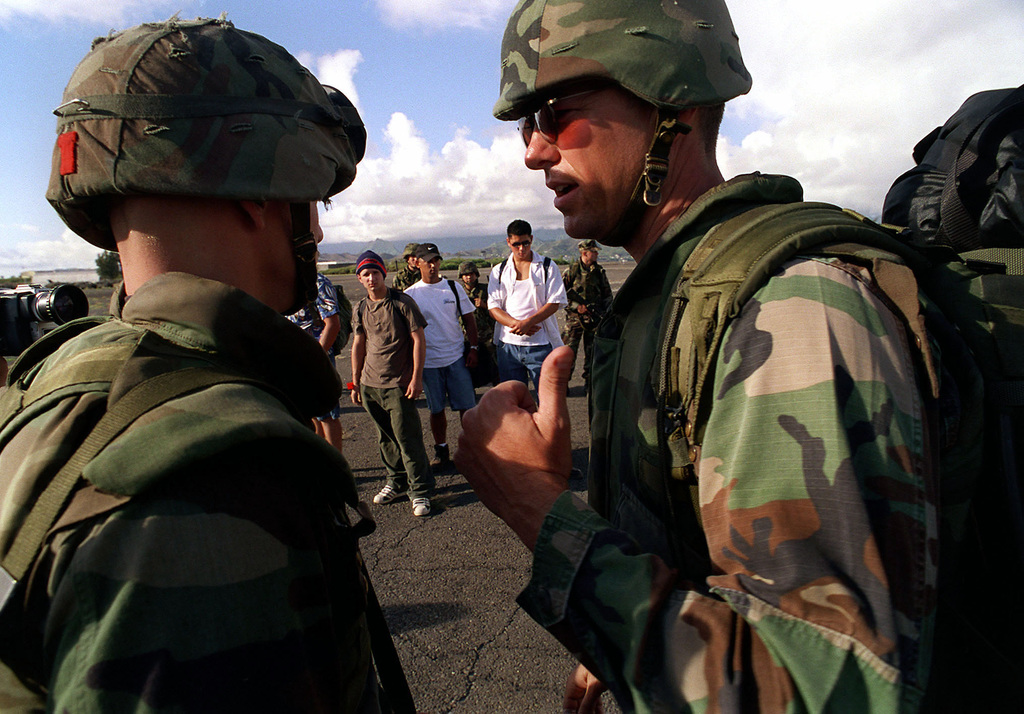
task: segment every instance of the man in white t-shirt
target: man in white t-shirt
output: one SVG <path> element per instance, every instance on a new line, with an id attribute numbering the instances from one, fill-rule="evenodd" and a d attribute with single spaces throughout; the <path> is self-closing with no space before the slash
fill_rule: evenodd
<path id="1" fill-rule="evenodd" d="M 467 410 L 475 406 L 475 393 L 468 367 L 476 366 L 478 339 L 473 304 L 462 289 L 450 280 L 443 280 L 440 275 L 441 256 L 434 243 L 421 243 L 416 250 L 421 280 L 406 288 L 405 294 L 413 298 L 428 323 L 425 329 L 426 349 L 423 376 L 431 430 L 435 443 L 435 458 L 430 462 L 433 469 L 451 467 L 450 453 L 447 443 L 447 418 L 445 412 L 446 402 L 461 415 Z M 465 338 L 459 322 L 460 314 L 466 327 Z M 468 339 L 469 349 L 464 359 L 464 344 Z"/>
<path id="2" fill-rule="evenodd" d="M 511 222 L 507 229 L 507 240 L 511 256 L 492 268 L 488 286 L 488 310 L 496 322 L 494 336 L 500 381 L 514 379 L 528 384 L 529 377 L 537 388 L 541 365 L 551 351 L 562 344 L 556 317 L 559 308 L 568 302 L 558 267 L 550 259 L 532 251 L 532 228 L 528 222 L 518 219 Z"/>

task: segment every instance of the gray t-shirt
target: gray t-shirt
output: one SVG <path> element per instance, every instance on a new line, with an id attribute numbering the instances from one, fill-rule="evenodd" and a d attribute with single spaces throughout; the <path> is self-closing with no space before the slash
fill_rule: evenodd
<path id="1" fill-rule="evenodd" d="M 365 296 L 352 312 L 352 327 L 354 335 L 364 334 L 366 338 L 366 357 L 360 377 L 360 383 L 371 387 L 382 388 L 406 387 L 411 378 L 413 367 L 413 349 L 412 332 L 425 327 L 427 322 L 413 299 L 401 292 L 389 288 L 386 297 L 376 302 Z"/>

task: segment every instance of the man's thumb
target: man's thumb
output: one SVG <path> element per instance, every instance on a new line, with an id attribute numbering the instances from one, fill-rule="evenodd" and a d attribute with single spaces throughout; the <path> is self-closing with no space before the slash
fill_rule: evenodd
<path id="1" fill-rule="evenodd" d="M 539 410 L 551 415 L 557 414 L 561 411 L 567 414 L 566 393 L 572 367 L 572 349 L 566 346 L 562 346 L 552 351 L 547 357 L 542 365 L 538 389 Z"/>

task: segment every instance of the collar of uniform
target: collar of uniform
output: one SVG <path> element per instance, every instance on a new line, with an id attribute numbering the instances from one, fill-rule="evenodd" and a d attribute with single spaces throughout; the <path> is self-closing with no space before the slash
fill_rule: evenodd
<path id="1" fill-rule="evenodd" d="M 788 176 L 754 173 L 737 176 L 714 187 L 696 199 L 658 238 L 633 270 L 616 295 L 615 303 L 620 305 L 629 303 L 641 294 L 653 290 L 671 289 L 671 285 L 664 286 L 654 277 L 654 273 L 665 273 L 674 264 L 681 266 L 703 236 L 714 226 L 754 206 L 775 203 L 787 203 L 803 200 L 802 188 L 798 181 Z M 667 278 L 675 281 L 676 270 Z M 693 245 L 683 247 L 688 241 Z"/>
<path id="2" fill-rule="evenodd" d="M 183 273 L 165 273 L 151 279 L 137 289 L 130 299 L 122 303 L 119 310 L 116 302 L 111 306 L 115 316 L 130 324 L 145 328 L 175 344 L 203 355 L 211 361 L 266 382 L 286 393 L 303 412 L 314 415 L 328 411 L 341 394 L 340 381 L 335 370 L 318 342 L 311 339 L 298 327 L 269 307 L 242 291 L 222 283 Z"/>

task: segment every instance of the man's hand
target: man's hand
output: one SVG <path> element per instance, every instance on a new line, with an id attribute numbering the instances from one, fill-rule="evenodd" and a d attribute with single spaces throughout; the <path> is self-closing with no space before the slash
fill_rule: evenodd
<path id="1" fill-rule="evenodd" d="M 362 399 L 360 389 L 358 385 L 354 385 L 350 392 L 351 401 L 358 406 L 362 406 Z"/>
<path id="2" fill-rule="evenodd" d="M 600 698 L 607 687 L 599 680 L 583 665 L 578 665 L 569 676 L 563 701 L 563 714 L 575 713 L 582 714 L 602 714 L 603 708 Z"/>
<path id="3" fill-rule="evenodd" d="M 422 376 L 418 377 L 414 376 L 410 381 L 406 388 L 405 393 L 406 398 L 415 401 L 419 396 L 422 391 Z"/>
<path id="4" fill-rule="evenodd" d="M 509 328 L 510 332 L 517 335 L 531 336 L 540 330 L 540 325 L 532 322 L 530 318 L 520 320 L 516 320 L 513 325 Z"/>
<path id="5" fill-rule="evenodd" d="M 504 382 L 485 393 L 477 406 L 465 413 L 455 463 L 485 505 L 511 527 L 528 548 L 533 549 L 542 523 L 555 500 L 567 489 L 571 463 L 570 429 L 566 393 L 573 352 L 564 346 L 552 351 L 542 366 L 539 388 L 540 407 L 536 406 L 526 385 L 517 381 Z"/>
<path id="6" fill-rule="evenodd" d="M 465 360 L 465 364 L 467 368 L 473 368 L 477 366 L 478 362 L 478 349 L 470 349 L 466 354 Z"/>

